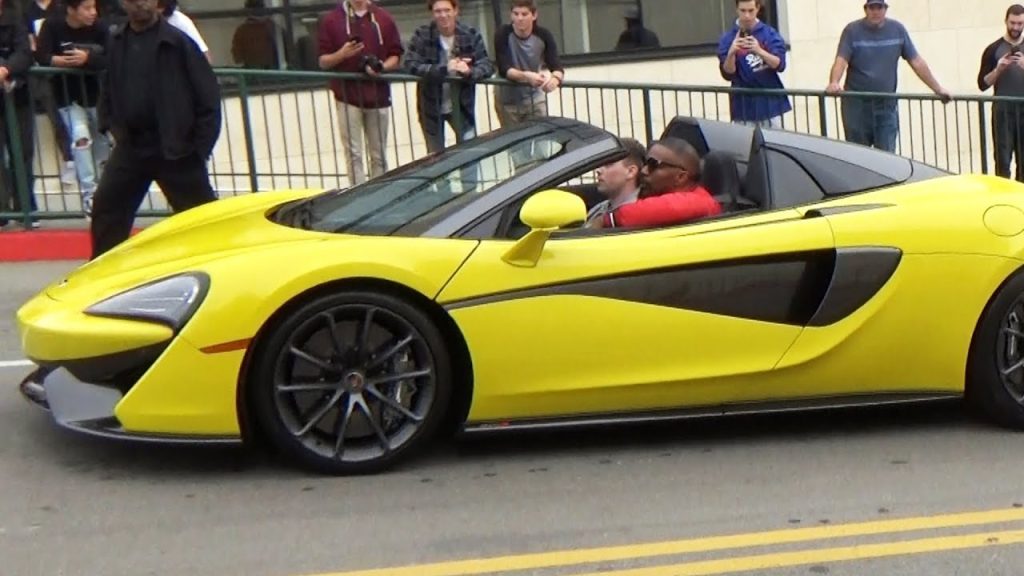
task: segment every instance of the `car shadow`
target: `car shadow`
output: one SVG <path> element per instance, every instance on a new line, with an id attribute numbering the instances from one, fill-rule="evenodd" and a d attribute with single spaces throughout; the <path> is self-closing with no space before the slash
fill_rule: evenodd
<path id="1" fill-rule="evenodd" d="M 654 423 L 633 423 L 563 429 L 492 431 L 460 434 L 439 441 L 422 455 L 384 475 L 414 475 L 446 468 L 468 469 L 494 465 L 504 459 L 520 460 L 655 450 L 687 451 L 836 438 L 856 439 L 891 434 L 992 430 L 993 426 L 970 416 L 958 400 L 931 404 L 730 416 Z M 99 476 L 101 480 L 123 479 L 169 481 L 196 478 L 226 477 L 283 479 L 319 476 L 293 467 L 266 449 L 236 445 L 170 445 L 94 438 L 57 428 L 41 414 L 30 423 L 26 440 L 36 454 L 68 472 Z"/>

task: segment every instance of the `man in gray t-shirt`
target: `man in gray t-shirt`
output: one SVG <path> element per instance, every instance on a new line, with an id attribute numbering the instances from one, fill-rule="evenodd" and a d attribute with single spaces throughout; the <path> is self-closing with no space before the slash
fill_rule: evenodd
<path id="1" fill-rule="evenodd" d="M 993 86 L 995 96 L 1024 97 L 1024 54 L 1021 53 L 1024 27 L 1024 6 L 1014 4 L 1008 8 L 1005 19 L 1006 34 L 985 48 L 982 55 L 978 78 L 979 90 L 984 91 Z M 1024 139 L 1021 134 L 1024 129 L 1024 106 L 1016 102 L 1005 101 L 993 103 L 992 125 L 996 175 L 1010 178 L 1010 160 L 1016 155 L 1015 179 L 1024 182 L 1024 161 Z"/>
<path id="2" fill-rule="evenodd" d="M 547 95 L 560 87 L 564 77 L 564 70 L 560 61 L 556 41 L 550 31 L 536 24 L 537 10 L 534 0 L 513 0 L 511 12 L 512 23 L 502 26 L 495 34 L 496 63 L 501 77 L 517 84 L 512 86 L 498 86 L 496 92 L 496 110 L 502 126 L 518 123 L 532 117 L 548 116 Z"/>
<path id="3" fill-rule="evenodd" d="M 835 95 L 843 91 L 858 92 L 896 93 L 899 58 L 906 60 L 919 78 L 946 103 L 952 97 L 934 78 L 926 62 L 917 51 L 905 27 L 898 21 L 886 18 L 888 6 L 885 0 L 866 0 L 864 6 L 865 18 L 852 22 L 845 27 L 840 38 L 836 59 L 831 71 L 827 92 Z M 847 140 L 853 142 L 895 152 L 899 126 L 897 100 L 893 98 L 869 98 L 850 96 L 842 98 L 842 117 Z M 846 86 L 840 86 L 839 81 L 846 71 Z"/>

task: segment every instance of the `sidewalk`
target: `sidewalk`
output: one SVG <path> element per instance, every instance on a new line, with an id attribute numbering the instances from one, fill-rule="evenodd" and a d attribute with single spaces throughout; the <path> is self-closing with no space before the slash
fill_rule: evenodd
<path id="1" fill-rule="evenodd" d="M 64 220 L 40 220 L 40 228 L 27 231 L 20 222 L 12 222 L 0 229 L 0 262 L 52 261 L 71 260 L 87 260 L 91 253 L 91 241 L 89 233 L 89 224 L 85 218 Z M 157 222 L 160 218 L 136 218 L 135 225 L 136 231 Z"/>

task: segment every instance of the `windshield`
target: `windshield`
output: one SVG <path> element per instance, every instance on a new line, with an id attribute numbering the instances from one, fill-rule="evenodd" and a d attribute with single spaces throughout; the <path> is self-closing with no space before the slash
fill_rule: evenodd
<path id="1" fill-rule="evenodd" d="M 552 132 L 547 130 L 538 135 L 532 131 L 520 131 L 479 138 L 457 147 L 428 156 L 383 176 L 347 190 L 332 191 L 283 207 L 270 217 L 279 223 L 324 232 L 372 235 L 390 235 L 411 224 L 431 225 L 497 187 L 529 171 L 564 152 L 571 135 L 559 130 Z"/>

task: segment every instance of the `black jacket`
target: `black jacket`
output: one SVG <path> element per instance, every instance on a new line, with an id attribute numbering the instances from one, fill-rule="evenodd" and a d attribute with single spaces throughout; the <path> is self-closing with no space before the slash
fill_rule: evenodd
<path id="1" fill-rule="evenodd" d="M 178 159 L 197 154 L 205 160 L 210 157 L 220 134 L 222 122 L 219 84 L 207 59 L 186 35 L 162 19 L 157 23 L 158 45 L 155 67 L 159 81 L 154 90 L 156 100 L 157 120 L 162 153 L 165 159 Z M 126 23 L 112 29 L 108 44 L 107 72 L 102 86 L 98 113 L 101 130 L 109 129 L 117 141 L 127 141 L 128 128 L 124 123 L 123 112 L 126 100 L 133 96 L 124 90 L 126 76 L 133 72 L 124 68 L 125 32 Z"/>
<path id="2" fill-rule="evenodd" d="M 27 31 L 22 21 L 9 10 L 4 10 L 0 17 L 0 67 L 6 67 L 9 72 L 9 79 L 15 82 L 14 96 L 16 104 L 27 104 L 29 100 L 29 92 L 27 88 L 28 72 L 32 64 L 32 55 Z"/>

